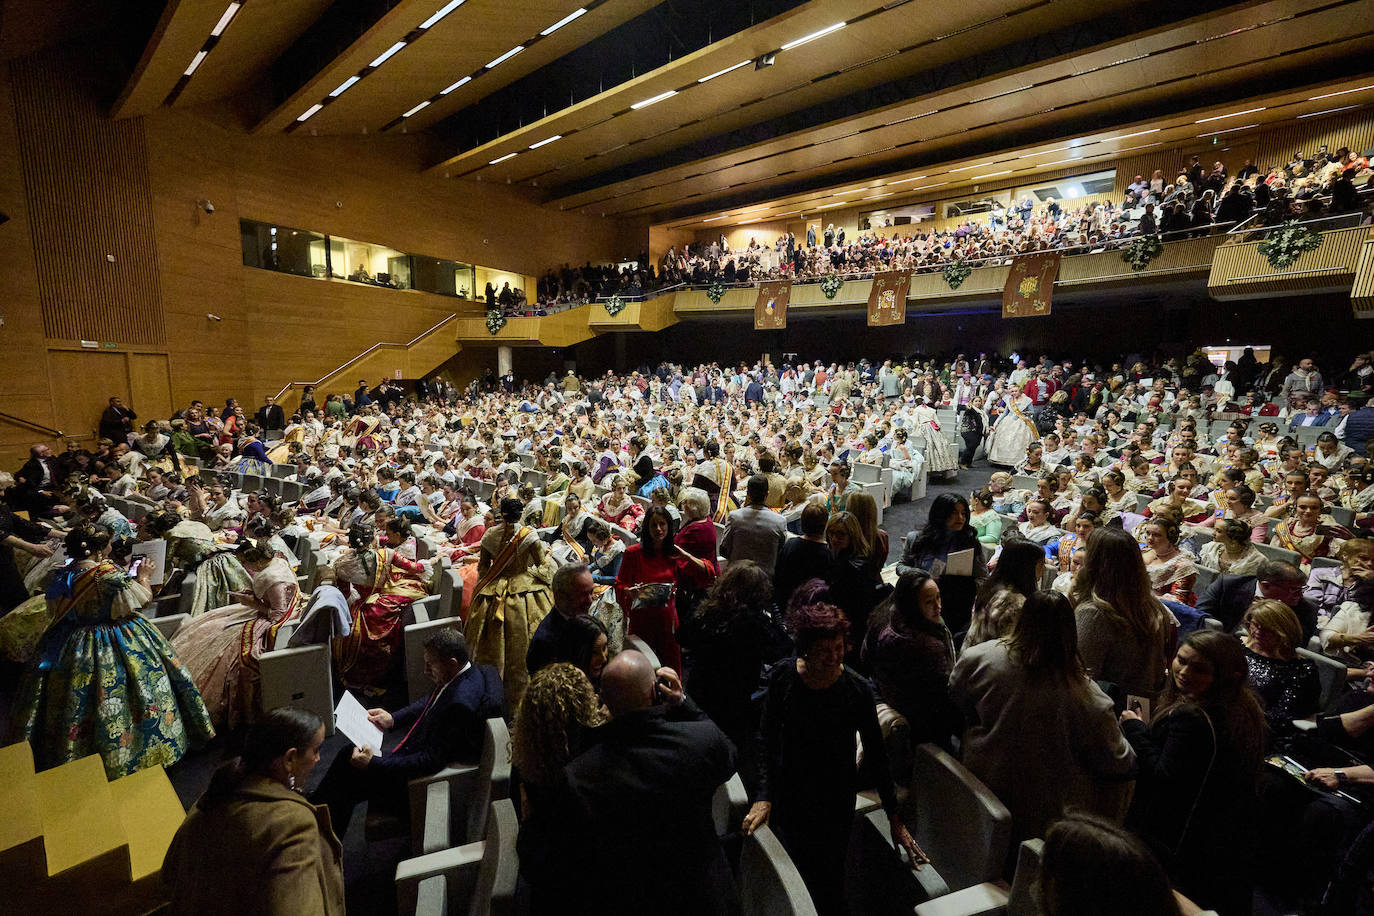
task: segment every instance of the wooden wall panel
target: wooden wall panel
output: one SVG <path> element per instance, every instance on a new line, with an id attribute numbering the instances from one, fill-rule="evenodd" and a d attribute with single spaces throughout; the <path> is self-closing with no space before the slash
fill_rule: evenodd
<path id="1" fill-rule="evenodd" d="M 126 358 L 124 353 L 54 349 L 49 351 L 48 358 L 53 385 L 52 395 L 59 428 L 68 436 L 94 436 L 102 412 L 107 405 L 109 397 L 118 396 L 133 404 L 136 411 L 143 413 L 131 396 Z"/>
<path id="2" fill-rule="evenodd" d="M 11 64 L 14 104 L 46 337 L 66 340 L 93 339 L 138 344 L 162 344 L 165 338 L 143 125 L 139 120 L 112 121 L 104 117 L 94 98 L 71 77 L 87 64 L 86 56 L 75 50 L 16 59 Z"/>
<path id="3" fill-rule="evenodd" d="M 139 425 L 150 419 L 169 417 L 174 410 L 171 392 L 169 360 L 165 353 L 127 353 L 130 405 L 139 415 Z"/>

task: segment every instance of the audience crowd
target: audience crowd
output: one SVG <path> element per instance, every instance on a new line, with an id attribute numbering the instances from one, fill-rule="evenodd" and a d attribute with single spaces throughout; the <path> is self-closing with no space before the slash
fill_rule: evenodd
<path id="1" fill-rule="evenodd" d="M 1095 362 L 996 353 L 835 364 L 647 366 L 619 375 L 477 380 L 462 392 L 440 379 L 301 398 L 288 412 L 270 398 L 250 418 L 232 397 L 221 410 L 196 400 L 167 419 L 146 420 L 111 398 L 95 451 L 37 445 L 18 472 L 0 474 L 0 651 L 21 673 L 10 726 L 44 768 L 99 753 L 111 777 L 179 759 L 218 733 L 239 733 L 244 753 L 223 767 L 182 828 L 163 868 L 176 912 L 245 912 L 252 896 L 301 901 L 299 911 L 341 913 L 340 837 L 358 801 L 405 814 L 407 780 L 480 755 L 486 720 L 510 718 L 523 895 L 529 911 L 734 913 L 739 895 L 710 814 L 716 789 L 738 771 L 751 798 L 740 831 L 774 830 L 822 914 L 847 912 L 846 861 L 856 791 L 874 789 L 893 845 L 917 868 L 926 858 L 902 819 L 916 742 L 948 749 L 1010 809 L 1014 840 L 1045 837 L 1044 912 L 1088 912 L 1057 901 L 1116 894 L 1093 876 L 1120 863 L 1137 912 L 1198 912 L 1169 890 L 1226 916 L 1249 912 L 1255 888 L 1311 913 L 1374 912 L 1374 745 L 1374 420 L 1372 356 L 1258 360 L 1250 351 L 1218 366 L 1204 356 Z M 406 612 L 451 572 L 463 580 L 453 623 L 425 641 L 423 663 L 436 689 L 405 708 L 368 710 L 388 747 L 344 747 L 311 796 L 300 797 L 318 760 L 324 729 L 308 712 L 262 709 L 258 659 L 311 603 L 342 687 L 373 697 L 402 677 Z M 878 523 L 884 509 L 962 474 L 973 493 L 943 487 L 916 529 L 895 536 Z M 1043 213 L 1028 215 L 1030 245 L 1071 232 Z M 147 620 L 176 609 L 191 615 L 169 640 Z M 307 548 L 322 558 L 306 595 L 294 570 Z M 585 271 L 548 277 L 547 290 L 591 289 Z M 1158 189 L 1201 200 L 1208 176 Z M 299 484 L 287 502 L 261 484 L 264 475 Z M 1102 205 L 1101 233 L 1116 233 L 1118 208 Z M 1330 173 L 1315 162 L 1280 181 Z M 611 889 L 590 878 L 615 863 Z"/>

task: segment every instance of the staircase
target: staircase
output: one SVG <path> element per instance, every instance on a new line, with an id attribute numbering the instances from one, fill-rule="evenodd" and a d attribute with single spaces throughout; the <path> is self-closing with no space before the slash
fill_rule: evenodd
<path id="1" fill-rule="evenodd" d="M 148 913 L 166 900 L 159 873 L 167 848 L 186 814 L 162 767 L 148 768 L 109 783 L 100 756 L 93 755 L 35 774 L 30 745 L 21 743 L 0 748 L 0 873 L 0 882 L 15 913 L 78 913 L 105 916 Z"/>

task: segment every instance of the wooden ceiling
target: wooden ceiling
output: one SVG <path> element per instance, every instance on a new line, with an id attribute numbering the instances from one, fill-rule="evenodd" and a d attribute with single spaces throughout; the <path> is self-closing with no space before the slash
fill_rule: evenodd
<path id="1" fill-rule="evenodd" d="M 926 0 L 812 0 L 471 149 L 455 149 L 427 169 L 430 176 L 517 185 L 550 207 L 695 228 L 738 217 L 769 218 L 982 180 L 1045 175 L 1159 144 L 1193 141 L 1207 129 L 1247 128 L 1322 110 L 1312 85 L 1345 88 L 1374 81 L 1331 77 L 1364 71 L 1374 49 L 1374 0 L 1199 0 L 1194 17 L 1156 16 L 1130 0 L 967 0 L 932 11 Z M 268 112 L 251 130 L 316 135 L 428 131 L 493 93 L 655 7 L 655 0 L 399 0 L 278 101 L 266 99 L 269 72 L 297 39 L 335 13 L 329 0 L 245 0 L 189 79 L 185 72 L 226 12 L 229 0 L 170 0 L 113 112 L 121 117 L 258 93 L 256 110 Z M 846 24 L 796 48 L 788 44 L 839 23 Z M 773 65 L 756 69 L 754 60 L 775 51 Z M 525 49 L 490 68 L 486 66 L 521 44 Z M 1224 116 L 1252 108 L 1266 109 L 1234 120 Z M 540 33 L 584 8 L 547 37 Z M 1364 105 L 1364 93 L 1341 101 Z"/>

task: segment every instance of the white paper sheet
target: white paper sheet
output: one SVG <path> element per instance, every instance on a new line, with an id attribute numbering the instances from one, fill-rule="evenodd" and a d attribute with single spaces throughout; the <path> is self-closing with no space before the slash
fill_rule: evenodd
<path id="1" fill-rule="evenodd" d="M 165 580 L 166 557 L 167 543 L 165 539 L 157 539 L 135 544 L 131 551 L 132 557 L 146 557 L 145 563 L 150 566 L 151 574 L 148 582 L 154 586 L 163 584 Z"/>
<path id="2" fill-rule="evenodd" d="M 383 737 L 382 730 L 368 720 L 367 711 L 349 691 L 345 690 L 334 713 L 336 729 L 345 735 L 356 747 L 369 746 L 375 754 L 380 754 Z"/>
<path id="3" fill-rule="evenodd" d="M 973 558 L 974 551 L 972 548 L 947 554 L 945 575 L 973 576 Z"/>

